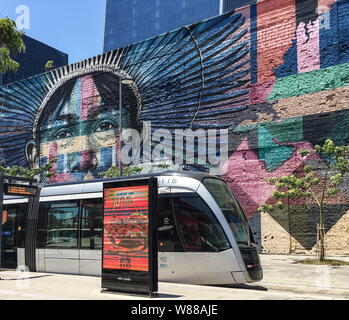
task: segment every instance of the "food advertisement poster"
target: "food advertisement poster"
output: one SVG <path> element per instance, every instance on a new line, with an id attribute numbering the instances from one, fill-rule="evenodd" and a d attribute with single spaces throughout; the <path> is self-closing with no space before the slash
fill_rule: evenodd
<path id="1" fill-rule="evenodd" d="M 105 189 L 104 197 L 105 201 L 104 208 L 104 226 L 105 230 L 104 235 L 104 250 L 103 254 L 104 268 L 109 269 L 129 270 L 138 271 L 149 271 L 148 258 L 148 210 L 149 202 L 148 198 L 149 194 L 148 185 L 145 186 L 137 186 Z"/>
<path id="2" fill-rule="evenodd" d="M 156 219 L 157 197 L 157 179 L 153 177 L 133 179 L 124 178 L 119 181 L 109 182 L 104 183 L 103 191 L 104 195 L 103 234 L 102 277 L 102 290 L 121 291 L 136 293 L 154 294 L 158 288 L 158 259 Z"/>

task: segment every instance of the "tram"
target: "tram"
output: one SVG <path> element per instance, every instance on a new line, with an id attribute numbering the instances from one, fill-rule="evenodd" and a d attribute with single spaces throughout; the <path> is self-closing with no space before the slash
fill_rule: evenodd
<path id="1" fill-rule="evenodd" d="M 263 273 L 256 245 L 247 219 L 240 205 L 224 181 L 208 174 L 188 171 L 170 171 L 158 174 L 135 176 L 135 178 L 154 176 L 158 177 L 158 259 L 159 281 L 195 284 L 227 284 L 255 282 L 262 279 Z M 101 272 L 103 222 L 103 183 L 124 179 L 118 178 L 67 184 L 47 185 L 42 188 L 37 201 L 21 197 L 5 196 L 4 201 L 5 209 L 8 213 L 8 220 L 3 226 L 3 255 L 2 259 L 4 268 L 15 268 L 29 264 L 31 271 L 99 276 Z"/>

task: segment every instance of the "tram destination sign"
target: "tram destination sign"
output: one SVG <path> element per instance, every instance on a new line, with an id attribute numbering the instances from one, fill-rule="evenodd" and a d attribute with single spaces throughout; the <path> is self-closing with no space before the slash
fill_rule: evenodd
<path id="1" fill-rule="evenodd" d="M 158 277 L 156 223 L 155 213 L 157 197 L 157 178 L 145 178 L 132 180 L 121 180 L 104 184 L 103 248 L 102 273 L 102 290 L 120 291 L 136 293 L 153 294 L 158 291 Z"/>
<path id="2" fill-rule="evenodd" d="M 9 195 L 18 196 L 35 197 L 37 194 L 38 188 L 37 186 L 23 185 L 18 184 L 4 183 L 4 194 Z"/>

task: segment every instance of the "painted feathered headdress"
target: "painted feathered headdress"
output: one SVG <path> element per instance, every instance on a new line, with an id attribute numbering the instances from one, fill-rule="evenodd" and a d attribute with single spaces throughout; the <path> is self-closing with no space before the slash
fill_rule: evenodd
<path id="1" fill-rule="evenodd" d="M 116 50 L 30 78 L 0 88 L 0 152 L 2 165 L 16 165 L 27 166 L 25 148 L 28 141 L 37 141 L 40 122 L 46 111 L 47 102 L 63 84 L 77 77 L 97 72 L 113 73 L 116 77 L 129 76 L 135 81 L 131 88 L 136 98 L 139 110 L 138 121 L 151 121 L 153 128 L 166 128 L 170 129 L 183 128 L 221 128 L 229 126 L 235 113 L 247 107 L 249 96 L 248 85 L 250 81 L 249 41 L 245 38 L 248 31 L 245 24 L 245 19 L 242 15 L 231 12 L 221 16 L 182 28 L 121 49 Z"/>

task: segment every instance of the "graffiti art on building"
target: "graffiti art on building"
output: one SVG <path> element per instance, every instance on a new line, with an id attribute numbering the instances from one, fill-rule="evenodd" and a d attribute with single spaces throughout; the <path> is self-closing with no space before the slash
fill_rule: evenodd
<path id="1" fill-rule="evenodd" d="M 98 173 L 116 164 L 118 159 L 119 121 L 119 79 L 130 76 L 134 84 L 122 86 L 122 103 L 123 109 L 122 124 L 123 128 L 136 128 L 144 121 L 151 121 L 152 128 L 211 128 L 229 126 L 234 113 L 246 108 L 248 103 L 250 75 L 248 30 L 245 17 L 240 13 L 230 13 L 223 16 L 186 27 L 177 30 L 140 43 L 123 48 L 1 88 L 0 95 L 3 102 L 1 111 L 2 123 L 1 132 L 3 136 L 0 143 L 3 165 L 16 164 L 33 167 L 46 162 L 50 159 L 56 158 L 55 173 L 51 181 L 76 181 L 87 179 L 98 178 Z"/>
<path id="2" fill-rule="evenodd" d="M 298 152 L 303 148 L 311 149 L 329 137 L 339 144 L 349 144 L 349 0 L 268 0 L 192 25 L 156 37 L 137 44 L 132 45 L 19 82 L 0 89 L 1 108 L 0 147 L 2 164 L 7 166 L 16 164 L 33 167 L 46 162 L 51 158 L 57 158 L 53 181 L 75 181 L 98 177 L 98 173 L 117 163 L 119 139 L 119 79 L 127 76 L 132 78 L 134 84 L 122 86 L 123 108 L 122 123 L 130 128 L 141 128 L 143 121 L 151 121 L 152 128 L 187 129 L 229 128 L 229 169 L 224 178 L 237 195 L 250 218 L 258 226 L 261 218 L 256 212 L 259 205 L 269 200 L 273 189 L 264 179 L 297 172 L 308 162 L 315 159 L 303 159 Z M 339 195 L 331 200 L 326 228 L 329 235 L 348 210 L 349 196 L 348 188 L 343 186 Z M 314 230 L 292 230 L 277 217 L 272 218 L 294 238 L 301 248 L 309 250 L 314 246 Z"/>

